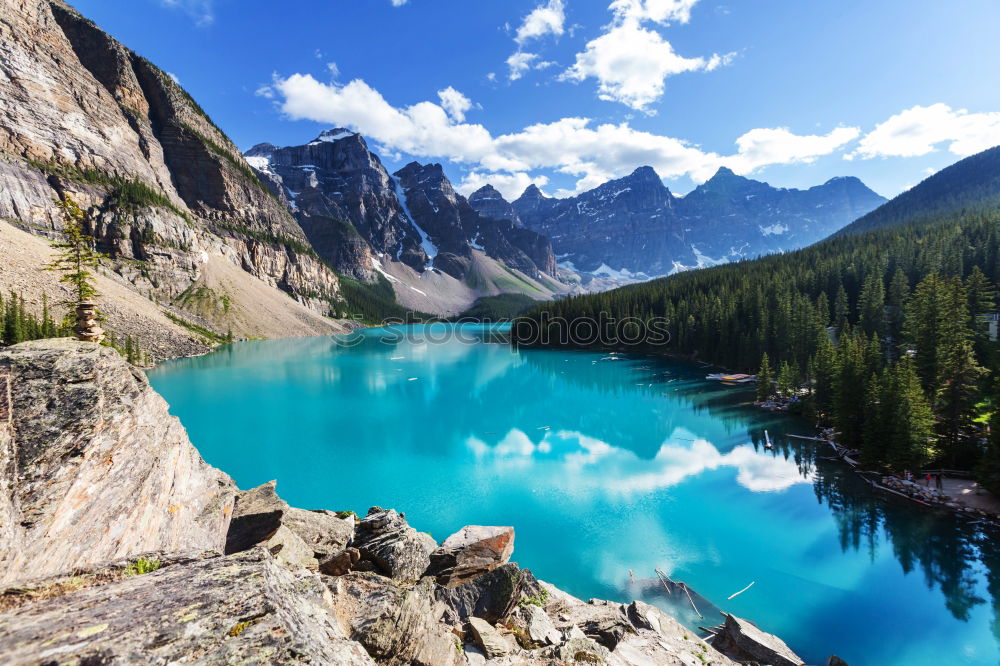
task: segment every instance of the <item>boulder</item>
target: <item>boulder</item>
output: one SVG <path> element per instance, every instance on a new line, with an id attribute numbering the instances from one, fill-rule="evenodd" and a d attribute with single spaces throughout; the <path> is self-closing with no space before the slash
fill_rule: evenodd
<path id="1" fill-rule="evenodd" d="M 607 662 L 610 655 L 608 650 L 591 639 L 584 637 L 579 637 L 568 640 L 557 648 L 556 653 L 560 659 L 572 663 L 581 663 L 602 664 Z"/>
<path id="2" fill-rule="evenodd" d="M 281 560 L 293 565 L 316 569 L 320 559 L 326 558 L 343 551 L 353 536 L 353 518 L 342 519 L 332 512 L 303 510 L 291 507 L 276 494 L 276 481 L 271 481 L 256 488 L 240 493 L 236 500 L 225 548 L 227 554 L 242 551 L 258 545 L 267 548 Z"/>
<path id="3" fill-rule="evenodd" d="M 151 389 L 145 376 L 130 365 L 115 351 L 97 344 L 63 339 L 23 343 L 0 351 L 0 525 L 0 583 L 40 577 L 149 551 L 222 550 L 237 489 L 230 478 L 204 461 L 189 441 L 177 418 L 169 414 L 166 402 Z"/>
<path id="4" fill-rule="evenodd" d="M 381 572 L 393 579 L 412 582 L 421 578 L 430 565 L 430 554 L 437 548 L 437 544 L 429 534 L 418 532 L 407 524 L 405 518 L 394 510 L 385 510 L 379 507 L 372 507 L 365 518 L 358 523 L 353 544 L 359 551 L 362 559 L 374 563 Z"/>
<path id="5" fill-rule="evenodd" d="M 472 617 L 469 621 L 471 632 L 476 644 L 483 652 L 488 659 L 502 657 L 511 652 L 514 647 L 495 627 L 488 622 L 480 618 Z"/>
<path id="6" fill-rule="evenodd" d="M 732 615 L 727 615 L 722 629 L 713 642 L 713 647 L 737 662 L 755 661 L 773 666 L 803 666 L 805 662 L 799 657 L 778 637 L 761 630 L 751 623 Z"/>
<path id="7" fill-rule="evenodd" d="M 342 576 L 324 578 L 331 593 L 334 614 L 346 634 L 363 645 L 371 656 L 381 664 L 392 664 L 422 666 L 451 666 L 460 663 L 459 641 L 449 626 L 441 622 L 446 608 L 434 598 L 433 581 L 427 577 L 415 585 L 404 585 L 374 573 L 353 572 Z"/>
<path id="8" fill-rule="evenodd" d="M 556 629 L 551 619 L 541 607 L 531 604 L 523 604 L 512 613 L 511 622 L 521 635 L 527 639 L 532 646 L 546 646 L 559 644 L 562 640 L 562 633 Z"/>
<path id="9" fill-rule="evenodd" d="M 458 532 L 450 536 L 443 542 L 442 546 L 431 554 L 431 564 L 428 574 L 437 576 L 438 583 L 444 585 L 455 585 L 492 570 L 508 562 L 513 551 L 514 543 L 514 529 L 510 527 L 492 527 L 471 525 L 464 527 Z"/>
<path id="10" fill-rule="evenodd" d="M 529 570 L 522 570 L 514 563 L 509 563 L 455 587 L 438 587 L 436 597 L 450 607 L 458 620 L 465 621 L 473 617 L 483 618 L 490 623 L 495 624 L 506 618 L 517 606 L 522 597 L 525 589 L 529 589 L 534 580 Z"/>
<path id="11" fill-rule="evenodd" d="M 337 554 L 319 561 L 319 569 L 321 573 L 331 576 L 340 576 L 345 574 L 352 570 L 360 561 L 361 556 L 359 549 L 350 547 Z"/>
<path id="12" fill-rule="evenodd" d="M 159 569 L 139 575 L 125 568 L 123 562 L 69 578 L 59 589 L 39 590 L 30 601 L 13 610 L 0 613 L 0 662 L 10 666 L 45 663 L 103 664 L 234 663 L 320 663 L 358 666 L 375 664 L 361 645 L 347 638 L 331 615 L 327 590 L 318 576 L 301 569 L 293 572 L 281 565 L 262 547 L 229 556 L 210 555 L 162 561 Z"/>

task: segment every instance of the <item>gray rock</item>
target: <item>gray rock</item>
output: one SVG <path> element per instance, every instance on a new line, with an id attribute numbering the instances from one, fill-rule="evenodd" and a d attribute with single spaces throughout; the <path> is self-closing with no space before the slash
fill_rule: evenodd
<path id="1" fill-rule="evenodd" d="M 319 565 L 319 569 L 321 573 L 331 576 L 340 576 L 345 574 L 352 570 L 360 561 L 361 557 L 360 551 L 356 548 L 350 547 L 333 556 L 320 560 Z"/>
<path id="2" fill-rule="evenodd" d="M 446 608 L 433 597 L 433 580 L 426 578 L 413 586 L 403 585 L 377 574 L 353 572 L 339 577 L 324 579 L 332 595 L 334 613 L 346 634 L 363 645 L 371 656 L 383 664 L 412 664 L 416 666 L 449 666 L 460 663 L 459 641 L 449 626 L 441 622 Z"/>
<path id="3" fill-rule="evenodd" d="M 287 563 L 314 569 L 318 567 L 318 559 L 325 558 L 342 551 L 350 541 L 353 534 L 353 520 L 345 520 L 328 511 L 308 511 L 290 507 L 276 494 L 276 481 L 271 481 L 256 488 L 240 493 L 236 501 L 225 547 L 226 553 L 240 552 L 257 545 L 263 546 Z"/>
<path id="4" fill-rule="evenodd" d="M 529 603 L 515 610 L 511 617 L 512 622 L 532 644 L 539 646 L 556 645 L 562 641 L 562 633 L 556 629 L 551 619 L 541 607 Z"/>
<path id="5" fill-rule="evenodd" d="M 480 618 L 472 617 L 469 621 L 471 632 L 477 645 L 484 653 L 487 658 L 491 659 L 504 656 L 511 652 L 513 647 L 503 635 L 492 625 L 488 622 Z"/>
<path id="6" fill-rule="evenodd" d="M 713 642 L 713 647 L 738 662 L 755 661 L 773 666 L 803 666 L 805 662 L 799 657 L 778 637 L 761 630 L 751 623 L 732 615 L 727 615 L 722 630 Z"/>
<path id="7" fill-rule="evenodd" d="M 534 579 L 529 571 L 521 570 L 515 563 L 508 563 L 494 570 L 454 587 L 438 587 L 437 598 L 450 607 L 458 619 L 465 621 L 473 617 L 478 617 L 494 624 L 506 618 L 516 607 L 528 582 Z"/>
<path id="8" fill-rule="evenodd" d="M 582 638 L 573 638 L 560 645 L 557 649 L 557 655 L 565 661 L 572 663 L 606 663 L 611 653 L 605 648 L 589 638 L 584 637 Z"/>
<path id="9" fill-rule="evenodd" d="M 372 507 L 365 518 L 357 525 L 353 546 L 360 550 L 361 558 L 375 564 L 381 572 L 393 579 L 412 582 L 421 578 L 430 565 L 430 554 L 437 548 L 437 544 L 430 535 L 418 532 L 407 524 L 406 519 L 394 510 L 385 510 L 378 507 Z"/>
<path id="10" fill-rule="evenodd" d="M 222 550 L 236 489 L 227 475 L 205 463 L 190 442 L 178 420 L 169 414 L 166 402 L 150 388 L 144 375 L 131 367 L 117 352 L 106 347 L 66 339 L 23 343 L 0 352 L 0 373 L 6 417 L 0 421 L 0 520 L 5 538 L 0 543 L 0 583 L 43 576 L 147 551 Z"/>
<path id="11" fill-rule="evenodd" d="M 838 656 L 836 655 L 831 655 L 827 661 L 826 666 L 849 666 L 848 663 Z"/>
<path id="12" fill-rule="evenodd" d="M 237 663 L 323 663 L 355 666 L 375 664 L 359 644 L 347 638 L 331 616 L 327 590 L 318 576 L 301 570 L 293 572 L 278 564 L 266 550 L 259 548 L 226 557 L 212 556 L 176 563 L 142 575 L 122 575 L 119 569 L 109 568 L 92 572 L 111 581 L 75 590 L 56 590 L 53 596 L 22 605 L 13 612 L 0 613 L 0 662 L 10 665 L 52 663 L 100 664 Z"/>
<path id="13" fill-rule="evenodd" d="M 427 574 L 437 576 L 439 584 L 455 585 L 492 570 L 509 561 L 514 547 L 514 529 L 510 527 L 490 527 L 473 525 L 464 527 L 458 532 L 450 536 L 443 542 L 442 546 L 431 554 L 431 566 Z"/>

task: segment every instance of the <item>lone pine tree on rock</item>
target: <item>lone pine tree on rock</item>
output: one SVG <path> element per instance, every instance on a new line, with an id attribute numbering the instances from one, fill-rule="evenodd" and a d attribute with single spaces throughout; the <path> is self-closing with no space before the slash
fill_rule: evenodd
<path id="1" fill-rule="evenodd" d="M 60 281 L 69 284 L 73 291 L 73 298 L 65 303 L 75 312 L 76 323 L 73 330 L 77 340 L 100 343 L 104 338 L 104 331 L 98 324 L 99 313 L 95 299 L 98 295 L 92 270 L 99 266 L 100 255 L 93 247 L 93 240 L 84 230 L 83 223 L 86 215 L 69 195 L 56 202 L 62 216 L 64 240 L 53 242 L 53 247 L 60 251 L 58 255 L 46 268 L 61 273 Z"/>

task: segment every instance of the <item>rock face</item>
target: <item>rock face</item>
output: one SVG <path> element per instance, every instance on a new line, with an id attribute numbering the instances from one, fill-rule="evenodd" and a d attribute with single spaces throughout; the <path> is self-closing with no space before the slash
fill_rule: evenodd
<path id="1" fill-rule="evenodd" d="M 519 227 L 521 222 L 517 212 L 512 205 L 503 198 L 502 194 L 491 185 L 487 184 L 467 197 L 469 204 L 478 212 L 485 217 L 500 220 L 509 220 Z"/>
<path id="2" fill-rule="evenodd" d="M 206 464 L 190 444 L 184 430 L 161 397 L 150 388 L 145 376 L 131 368 L 115 351 L 99 345 L 68 340 L 28 342 L 0 351 L 0 466 L 4 479 L 0 510 L 3 538 L 0 542 L 0 583 L 48 575 L 145 551 L 222 550 L 237 488 L 227 476 Z"/>
<path id="3" fill-rule="evenodd" d="M 278 563 L 266 550 L 259 548 L 225 558 L 211 555 L 190 558 L 142 575 L 122 575 L 126 561 L 76 577 L 85 581 L 87 575 L 112 581 L 29 603 L 0 616 L 0 653 L 5 664 L 71 663 L 82 664 L 257 663 L 314 663 L 358 666 L 375 664 L 359 643 L 347 639 L 331 614 L 329 595 L 319 576 L 303 570 L 292 571 Z"/>
<path id="4" fill-rule="evenodd" d="M 550 238 L 557 256 L 580 271 L 596 276 L 642 279 L 684 269 L 803 247 L 827 236 L 886 201 L 855 178 L 836 178 L 808 190 L 783 189 L 735 175 L 731 170 L 722 167 L 714 177 L 683 197 L 674 197 L 651 167 L 641 167 L 625 178 L 614 180 L 575 197 L 561 199 L 547 198 L 532 184 L 510 206 L 523 225 Z M 505 211 L 505 202 L 489 191 L 469 200 L 480 211 Z"/>
<path id="5" fill-rule="evenodd" d="M 335 616 L 339 619 L 347 634 L 364 645 L 370 655 L 382 664 L 412 664 L 416 666 L 451 666 L 462 662 L 456 637 L 451 628 L 442 621 L 445 607 L 434 598 L 434 582 L 426 577 L 416 584 L 405 585 L 373 573 L 356 572 L 341 577 L 325 579 L 332 595 Z"/>
<path id="6" fill-rule="evenodd" d="M 359 550 L 362 559 L 374 563 L 383 574 L 397 580 L 410 581 L 418 580 L 430 566 L 430 554 L 438 546 L 430 535 L 418 532 L 407 524 L 406 519 L 394 510 L 385 510 L 378 507 L 372 507 L 365 518 L 359 522 L 352 545 Z"/>
<path id="7" fill-rule="evenodd" d="M 99 249 L 112 257 L 111 267 L 143 294 L 184 307 L 182 295 L 201 284 L 202 272 L 210 256 L 238 265 L 248 281 L 255 279 L 283 291 L 324 315 L 339 292 L 338 278 L 314 254 L 303 231 L 281 203 L 272 196 L 235 147 L 182 88 L 155 65 L 127 49 L 60 0 L 4 0 L 0 32 L 0 218 L 10 219 L 27 231 L 48 237 L 58 236 L 62 224 L 51 202 L 69 194 L 90 214 L 87 231 L 94 235 Z M 223 315 L 213 322 L 225 331 Z"/>
<path id="8" fill-rule="evenodd" d="M 399 512 L 373 507 L 363 520 L 291 507 L 277 495 L 274 482 L 237 494 L 230 479 L 202 462 L 164 403 L 115 352 L 87 342 L 49 341 L 16 345 L 0 355 L 0 572 L 17 586 L 0 589 L 0 664 L 251 663 L 383 664 L 428 666 L 609 664 L 615 666 L 730 664 L 735 663 L 656 608 L 639 602 L 628 605 L 575 599 L 509 561 L 514 537 L 511 527 L 467 526 L 438 546 L 430 536 L 413 530 Z M 734 645 L 760 661 L 780 656 L 800 665 L 779 640 L 731 617 L 738 629 Z M 431 552 L 451 562 L 443 586 L 431 565 Z"/>

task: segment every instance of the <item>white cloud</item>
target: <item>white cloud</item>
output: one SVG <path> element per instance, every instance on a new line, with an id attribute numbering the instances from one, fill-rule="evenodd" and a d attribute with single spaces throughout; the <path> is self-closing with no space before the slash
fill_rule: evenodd
<path id="1" fill-rule="evenodd" d="M 506 61 L 509 71 L 508 77 L 510 81 L 515 81 L 523 77 L 530 68 L 541 69 L 555 64 L 547 61 L 534 64 L 538 58 L 538 54 L 525 51 L 523 48 L 526 42 L 550 35 L 557 37 L 565 33 L 565 6 L 563 0 L 550 0 L 547 4 L 539 5 L 526 16 L 516 31 L 514 40 L 517 44 L 517 49 Z"/>
<path id="2" fill-rule="evenodd" d="M 1000 112 L 971 113 L 964 109 L 954 110 L 943 102 L 927 106 L 918 105 L 894 115 L 878 125 L 862 138 L 856 151 L 845 157 L 852 159 L 857 156 L 866 159 L 877 157 L 912 157 L 925 155 L 936 150 L 939 144 L 947 144 L 947 149 L 956 156 L 965 157 L 1000 144 Z"/>
<path id="3" fill-rule="evenodd" d="M 391 3 L 393 7 L 399 7 L 404 5 L 407 4 L 408 0 L 391 0 Z"/>
<path id="4" fill-rule="evenodd" d="M 786 128 L 762 128 L 751 130 L 737 139 L 738 153 L 725 164 L 738 173 L 749 173 L 763 166 L 771 164 L 810 163 L 820 156 L 830 154 L 858 137 L 861 132 L 857 127 L 839 127 L 824 135 L 796 135 Z"/>
<path id="5" fill-rule="evenodd" d="M 175 84 L 180 85 L 180 79 L 176 75 L 171 72 L 166 72 L 166 74 Z"/>
<path id="6" fill-rule="evenodd" d="M 547 4 L 538 6 L 526 16 L 516 32 L 515 40 L 520 46 L 532 39 L 537 39 L 547 35 L 560 36 L 565 32 L 565 8 L 562 0 L 550 0 Z"/>
<path id="7" fill-rule="evenodd" d="M 651 21 L 661 24 L 666 24 L 673 21 L 687 23 L 690 19 L 691 10 L 698 0 L 614 0 L 609 8 L 613 11 L 619 20 Z"/>
<path id="8" fill-rule="evenodd" d="M 453 120 L 457 122 L 464 122 L 466 112 L 471 109 L 473 105 L 470 99 L 454 88 L 450 86 L 437 92 L 442 106 Z"/>
<path id="9" fill-rule="evenodd" d="M 326 66 L 330 75 L 331 79 L 337 79 L 340 75 L 340 71 L 338 65 L 334 62 L 331 61 L 326 64 Z"/>
<path id="10" fill-rule="evenodd" d="M 584 50 L 577 54 L 575 63 L 560 76 L 561 80 L 582 81 L 592 77 L 598 81 L 598 95 L 600 99 L 622 103 L 634 109 L 649 113 L 648 106 L 663 97 L 666 79 L 680 73 L 698 71 L 711 71 L 732 61 L 734 54 L 730 54 L 688 58 L 677 54 L 670 43 L 657 31 L 645 25 L 650 22 L 665 25 L 672 21 L 687 22 L 690 18 L 690 10 L 698 0 L 616 0 L 609 6 L 615 18 L 602 35 L 588 42 Z"/>
<path id="11" fill-rule="evenodd" d="M 437 156 L 461 162 L 475 162 L 487 158 L 492 152 L 492 137 L 483 126 L 452 121 L 444 107 L 431 102 L 423 102 L 401 109 L 391 106 L 380 93 L 361 80 L 355 80 L 345 85 L 321 83 L 310 75 L 296 74 L 284 79 L 276 79 L 272 87 L 283 96 L 282 110 L 292 118 L 305 119 L 354 128 L 392 150 L 398 150 L 417 156 Z"/>
<path id="12" fill-rule="evenodd" d="M 204 27 L 210 25 L 214 22 L 214 15 L 213 0 L 160 0 L 165 7 L 180 9 L 193 18 L 199 27 Z"/>
<path id="13" fill-rule="evenodd" d="M 533 184 L 540 188 L 544 188 L 549 182 L 549 178 L 543 175 L 533 176 L 525 172 L 486 172 L 474 170 L 467 174 L 460 184 L 456 186 L 456 190 L 467 196 L 484 186 L 488 184 L 497 189 L 508 201 L 512 201 L 521 195 L 528 186 Z"/>
<path id="14" fill-rule="evenodd" d="M 537 169 L 552 169 L 578 177 L 575 190 L 559 190 L 557 196 L 569 195 L 631 172 L 637 166 L 650 165 L 664 178 L 688 175 L 697 182 L 705 181 L 723 164 L 744 175 L 769 165 L 807 162 L 836 151 L 859 135 L 858 128 L 839 127 L 824 135 L 797 135 L 784 128 L 750 130 L 736 140 L 737 152 L 727 156 L 706 151 L 684 140 L 634 129 L 627 123 L 594 125 L 589 118 L 565 118 L 552 122 L 535 124 L 508 134 L 493 136 L 483 125 L 464 122 L 464 114 L 473 103 L 452 87 L 439 92 L 440 104 L 427 101 L 401 108 L 394 107 L 364 81 L 356 79 L 345 85 L 321 83 L 310 75 L 296 74 L 284 79 L 278 78 L 264 90 L 281 95 L 281 110 L 293 119 L 306 119 L 354 129 L 391 151 L 400 151 L 421 158 L 442 158 L 474 167 L 461 188 L 465 191 L 490 181 L 507 194 L 523 185 L 541 180 L 529 173 Z"/>
<path id="15" fill-rule="evenodd" d="M 530 69 L 533 61 L 537 59 L 539 55 L 532 53 L 519 51 L 514 53 L 508 58 L 506 62 L 509 68 L 509 72 L 508 77 L 510 81 L 515 81 L 523 77 L 524 73 Z"/>
<path id="16" fill-rule="evenodd" d="M 268 85 L 262 85 L 257 88 L 255 92 L 255 96 L 262 97 L 268 99 L 273 99 L 275 95 L 274 91 L 272 87 Z"/>

